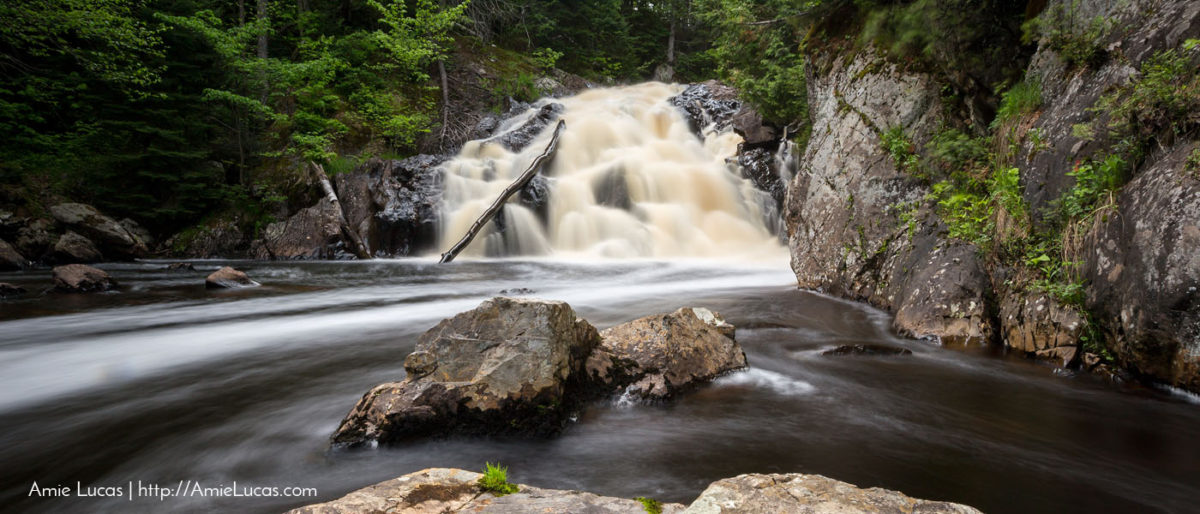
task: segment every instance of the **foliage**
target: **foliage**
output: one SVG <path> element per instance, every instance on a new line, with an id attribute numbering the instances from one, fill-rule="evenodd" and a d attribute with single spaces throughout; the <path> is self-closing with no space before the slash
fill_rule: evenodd
<path id="1" fill-rule="evenodd" d="M 1026 42 L 1040 39 L 1050 48 L 1057 52 L 1067 65 L 1096 68 L 1100 66 L 1108 57 L 1105 47 L 1105 40 L 1113 28 L 1112 21 L 1100 16 L 1088 20 L 1080 19 L 1079 13 L 1081 0 L 1073 0 L 1069 2 L 1056 3 L 1036 18 L 1032 19 L 1023 26 L 1023 37 Z"/>
<path id="2" fill-rule="evenodd" d="M 517 485 L 508 482 L 507 477 L 507 467 L 503 467 L 498 464 L 485 463 L 485 469 L 482 475 L 477 482 L 480 488 L 497 496 L 503 496 L 515 493 L 519 490 Z"/>
<path id="3" fill-rule="evenodd" d="M 641 503 L 645 512 L 648 514 L 662 514 L 662 504 L 660 501 L 646 497 L 636 497 L 635 500 Z"/>
<path id="4" fill-rule="evenodd" d="M 1042 106 L 1041 86 L 1039 81 L 1026 79 L 1015 84 L 1001 95 L 1001 100 L 993 126 L 1012 120 L 1035 111 Z"/>
<path id="5" fill-rule="evenodd" d="M 905 134 L 902 127 L 896 126 L 881 134 L 881 144 L 892 158 L 898 170 L 920 177 L 919 159 L 915 152 L 915 147 Z"/>
<path id="6" fill-rule="evenodd" d="M 1158 52 L 1142 64 L 1139 76 L 1127 84 L 1105 94 L 1093 110 L 1107 120 L 1098 130 L 1117 143 L 1129 160 L 1136 161 L 1158 140 L 1168 143 L 1177 138 L 1197 133 L 1200 129 L 1200 68 L 1196 65 L 1200 57 L 1200 49 L 1190 40 L 1178 49 L 1170 49 Z"/>
<path id="7" fill-rule="evenodd" d="M 1128 179 L 1128 166 L 1125 160 L 1118 155 L 1114 154 L 1095 160 L 1077 162 L 1072 170 L 1067 174 L 1075 179 L 1075 185 L 1058 200 L 1061 217 L 1067 220 L 1077 220 L 1088 216 L 1099 206 L 1104 203 L 1112 202 L 1111 197 Z"/>
<path id="8" fill-rule="evenodd" d="M 526 102 L 531 102 L 538 99 L 546 93 L 539 88 L 533 75 L 525 72 L 518 72 L 513 75 L 502 77 L 494 84 L 489 82 L 485 82 L 492 90 L 494 94 L 501 98 L 510 97 L 516 100 Z"/>
<path id="9" fill-rule="evenodd" d="M 563 53 L 550 48 L 541 48 L 533 52 L 532 55 L 534 62 L 541 70 L 552 70 L 563 55 Z"/>

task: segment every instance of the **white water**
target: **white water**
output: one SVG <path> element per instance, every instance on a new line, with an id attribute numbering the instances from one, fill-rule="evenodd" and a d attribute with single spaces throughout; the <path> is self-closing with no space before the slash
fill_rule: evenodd
<path id="1" fill-rule="evenodd" d="M 500 234 L 491 222 L 462 255 L 562 255 L 596 257 L 709 257 L 766 260 L 786 259 L 786 251 L 763 222 L 770 197 L 754 188 L 726 158 L 733 157 L 741 138 L 735 134 L 707 132 L 703 141 L 690 131 L 686 118 L 667 101 L 682 90 L 682 86 L 648 82 L 638 85 L 590 90 L 572 97 L 555 100 L 563 104 L 566 128 L 553 161 L 542 169 L 552 188 L 546 220 L 511 198 L 503 212 L 507 232 Z M 448 249 L 549 142 L 552 124 L 525 149 L 515 154 L 488 140 L 468 142 L 457 157 L 445 165 L 444 222 L 440 229 L 440 250 Z M 522 116 L 503 126 L 501 131 L 521 125 Z"/>

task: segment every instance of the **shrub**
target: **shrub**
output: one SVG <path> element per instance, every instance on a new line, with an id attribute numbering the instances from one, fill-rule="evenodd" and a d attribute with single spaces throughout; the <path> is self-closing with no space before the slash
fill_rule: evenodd
<path id="1" fill-rule="evenodd" d="M 477 483 L 480 488 L 497 496 L 503 496 L 515 493 L 519 490 L 517 486 L 508 482 L 507 477 L 507 467 L 503 467 L 498 464 L 485 463 L 485 469 L 483 475 L 479 479 Z"/>
<path id="2" fill-rule="evenodd" d="M 993 126 L 1035 111 L 1042 106 L 1041 88 L 1040 82 L 1036 80 L 1027 80 L 1019 82 L 1002 94 L 1001 101 Z"/>
<path id="3" fill-rule="evenodd" d="M 638 497 L 634 499 L 641 503 L 645 512 L 649 514 L 661 514 L 662 510 L 662 503 L 659 501 L 651 498 L 643 497 Z"/>

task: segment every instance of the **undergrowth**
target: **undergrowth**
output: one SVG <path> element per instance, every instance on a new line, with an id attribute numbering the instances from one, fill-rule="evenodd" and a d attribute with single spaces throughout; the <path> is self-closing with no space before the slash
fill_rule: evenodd
<path id="1" fill-rule="evenodd" d="M 503 496 L 518 492 L 518 486 L 508 482 L 507 475 L 508 468 L 498 465 L 500 464 L 485 463 L 485 470 L 477 483 L 480 488 L 497 496 Z"/>

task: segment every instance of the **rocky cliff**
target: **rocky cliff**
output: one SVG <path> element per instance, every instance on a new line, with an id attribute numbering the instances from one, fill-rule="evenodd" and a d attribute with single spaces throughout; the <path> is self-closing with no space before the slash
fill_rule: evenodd
<path id="1" fill-rule="evenodd" d="M 1146 0 L 1125 3 L 1050 1 L 1040 13 L 1042 37 L 1023 79 L 1041 100 L 1018 115 L 994 122 L 990 132 L 971 122 L 975 116 L 945 102 L 946 78 L 865 48 L 830 50 L 812 55 L 807 87 L 813 133 L 786 196 L 785 217 L 793 268 L 800 286 L 871 303 L 894 313 L 897 332 L 947 341 L 988 341 L 1063 365 L 1109 370 L 1106 361 L 1150 380 L 1200 391 L 1200 188 L 1196 67 L 1200 65 L 1200 51 L 1190 39 L 1200 37 L 1200 5 L 1195 2 Z M 949 129 L 960 129 L 996 153 L 985 190 L 968 197 L 923 169 Z M 1018 198 L 1005 204 L 996 180 L 1004 170 L 1014 170 Z M 1052 24 L 1066 12 L 1089 30 L 1074 34 Z M 972 216 L 978 228 L 973 238 L 950 226 Z M 963 214 L 963 197 L 989 206 Z M 1119 169 L 1109 177 L 1094 178 L 1108 168 Z M 1141 86 L 1165 80 L 1169 87 Z"/>

